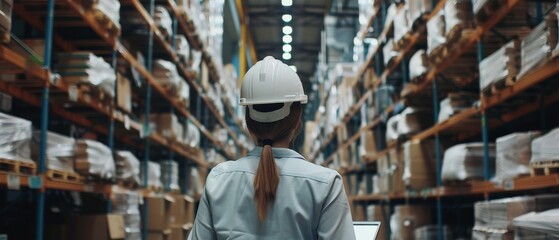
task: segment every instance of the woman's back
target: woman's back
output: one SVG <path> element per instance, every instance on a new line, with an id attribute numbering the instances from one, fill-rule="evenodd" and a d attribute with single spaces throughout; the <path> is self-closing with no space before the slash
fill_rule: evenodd
<path id="1" fill-rule="evenodd" d="M 235 161 L 223 163 L 214 168 L 208 176 L 204 193 L 198 210 L 197 219 L 191 234 L 192 239 L 345 239 L 354 239 L 353 229 L 346 196 L 344 192 L 342 179 L 335 171 L 315 165 L 306 161 L 301 155 L 292 150 L 283 148 L 273 148 L 273 153 L 280 175 L 280 179 L 276 194 L 276 199 L 269 207 L 264 221 L 260 222 L 255 207 L 253 182 L 260 158 L 261 148 L 256 148 L 245 157 Z"/>

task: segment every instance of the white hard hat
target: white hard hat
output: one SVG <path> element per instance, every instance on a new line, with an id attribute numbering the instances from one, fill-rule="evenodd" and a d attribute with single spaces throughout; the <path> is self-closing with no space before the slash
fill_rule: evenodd
<path id="1" fill-rule="evenodd" d="M 304 92 L 301 81 L 297 74 L 288 66 L 282 62 L 273 58 L 272 56 L 267 56 L 250 68 L 244 77 L 241 89 L 239 104 L 248 107 L 251 119 L 260 122 L 274 122 L 282 119 L 288 116 L 290 112 L 290 107 L 293 102 L 299 102 L 306 105 L 308 99 Z M 275 103 L 284 103 L 283 107 L 277 110 L 269 112 L 259 112 L 254 109 L 252 105 L 267 104 L 273 104 Z"/>

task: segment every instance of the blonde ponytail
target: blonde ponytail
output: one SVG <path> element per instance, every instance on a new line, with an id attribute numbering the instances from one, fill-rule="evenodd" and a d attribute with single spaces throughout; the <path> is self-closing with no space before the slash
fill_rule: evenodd
<path id="1" fill-rule="evenodd" d="M 268 207 L 275 199 L 277 187 L 280 179 L 278 170 L 274 158 L 271 145 L 264 145 L 261 155 L 259 163 L 254 180 L 254 188 L 255 194 L 254 194 L 258 216 L 260 221 L 265 221 Z"/>

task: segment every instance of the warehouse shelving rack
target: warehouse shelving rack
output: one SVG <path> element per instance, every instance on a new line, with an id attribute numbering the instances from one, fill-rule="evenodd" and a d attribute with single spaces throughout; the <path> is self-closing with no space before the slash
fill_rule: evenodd
<path id="1" fill-rule="evenodd" d="M 153 89 L 172 107 L 171 112 L 176 112 L 199 128 L 204 137 L 201 146 L 205 148 L 211 145 L 222 151 L 227 158 L 232 159 L 238 157 L 226 149 L 205 126 L 213 120 L 226 130 L 228 135 L 238 146 L 242 146 L 237 135 L 227 124 L 214 105 L 213 101 L 223 101 L 227 112 L 241 130 L 243 121 L 238 119 L 232 106 L 222 99 L 211 99 L 197 81 L 197 76 L 180 62 L 172 42 L 168 42 L 154 22 L 152 17 L 156 1 L 127 0 L 120 2 L 125 6 L 132 6 L 145 22 L 149 31 L 145 66 L 126 48 L 117 35 L 82 6 L 80 1 L 74 0 L 55 1 L 51 0 L 28 0 L 15 2 L 14 13 L 33 28 L 45 34 L 44 61 L 42 65 L 30 61 L 27 57 L 5 46 L 0 46 L 0 61 L 14 73 L 25 75 L 26 83 L 0 81 L 0 91 L 31 105 L 41 109 L 41 151 L 37 175 L 28 175 L 0 172 L 0 188 L 7 187 L 17 179 L 18 186 L 36 190 L 37 194 L 36 201 L 37 212 L 36 221 L 36 239 L 42 239 L 44 223 L 45 190 L 58 190 L 84 192 L 101 194 L 107 197 L 111 195 L 111 185 L 103 183 L 70 183 L 51 180 L 44 175 L 46 168 L 46 147 L 45 142 L 49 121 L 49 113 L 100 134 L 108 136 L 108 146 L 113 150 L 116 140 L 124 146 L 136 149 L 144 149 L 144 157 L 141 162 L 145 168 L 150 155 L 150 144 L 154 143 L 167 149 L 171 159 L 175 154 L 188 161 L 183 166 L 194 165 L 206 170 L 210 167 L 200 156 L 201 149 L 188 147 L 176 143 L 149 129 L 149 124 L 134 120 L 130 116 L 116 108 L 116 98 L 109 102 L 101 97 L 69 86 L 50 71 L 54 45 L 64 51 L 91 50 L 105 56 L 111 56 L 113 69 L 119 56 L 136 70 L 147 83 L 145 101 L 145 113 L 150 115 Z M 168 95 L 166 91 L 157 81 L 151 73 L 151 66 L 155 48 L 167 54 L 166 58 L 171 60 L 196 94 L 196 113 L 191 113 L 184 104 L 177 99 Z M 208 65 L 211 81 L 218 82 L 220 77 L 216 65 L 200 39 L 196 39 L 196 29 L 186 23 L 189 21 L 187 13 L 180 9 L 174 0 L 158 0 L 156 4 L 161 4 L 169 9 L 173 19 L 176 33 L 179 25 L 192 47 L 203 52 L 203 61 Z M 75 27 L 88 28 L 97 35 L 97 40 L 81 41 L 70 39 L 55 31 L 55 24 L 66 25 Z M 73 112 L 64 108 L 65 104 L 74 104 L 88 109 L 88 115 Z M 55 21 L 56 9 L 62 9 L 63 17 L 75 17 L 72 23 Z M 95 123 L 89 116 L 109 118 L 109 126 Z M 69 99 L 60 100 L 59 94 L 67 94 Z M 148 219 L 146 210 L 142 219 Z M 148 177 L 143 176 L 145 186 Z M 41 94 L 37 94 L 37 89 L 41 89 Z M 51 94 L 58 94 L 54 99 Z M 205 176 L 205 170 L 200 173 Z M 110 210 L 110 200 L 107 207 Z M 143 238 L 147 237 L 144 231 Z M 182 189 L 183 194 L 187 189 Z"/>
<path id="2" fill-rule="evenodd" d="M 356 205 L 371 203 L 388 204 L 393 207 L 396 202 L 405 203 L 415 199 L 436 200 L 437 222 L 439 229 L 438 237 L 442 238 L 442 199 L 451 197 L 480 196 L 488 200 L 492 194 L 507 193 L 522 193 L 535 190 L 559 187 L 559 175 L 531 176 L 505 180 L 499 183 L 490 182 L 488 149 L 489 131 L 503 126 L 540 109 L 541 112 L 546 107 L 559 101 L 559 90 L 553 90 L 545 95 L 541 94 L 533 101 L 516 106 L 514 110 L 506 112 L 497 119 L 491 119 L 485 113 L 499 107 L 509 100 L 519 97 L 528 90 L 540 85 L 559 73 L 559 59 L 555 58 L 537 69 L 517 80 L 514 85 L 508 86 L 493 95 L 487 96 L 480 94 L 480 103 L 461 112 L 419 133 L 409 136 L 410 141 L 419 141 L 435 138 L 437 170 L 437 187 L 420 191 L 408 191 L 400 193 L 349 195 L 349 202 Z M 357 78 L 361 80 L 366 70 L 374 68 L 376 74 L 372 88 L 368 89 L 334 128 L 333 132 L 326 136 L 318 151 L 311 153 L 311 159 L 316 159 L 321 152 L 325 154 L 325 161 L 321 164 L 328 167 L 334 160 L 334 156 L 358 141 L 362 134 L 373 129 L 381 124 L 392 114 L 401 111 L 408 98 L 430 92 L 433 98 L 434 116 L 438 116 L 438 89 L 436 77 L 477 44 L 478 62 L 483 58 L 483 47 L 482 40 L 483 34 L 491 30 L 519 4 L 522 0 L 505 0 L 489 19 L 476 27 L 459 47 L 451 50 L 437 66 L 429 69 L 422 82 L 418 84 L 408 84 L 401 93 L 403 100 L 393 103 L 365 126 L 361 127 L 344 141 L 335 144 L 337 129 L 347 124 L 356 115 L 367 99 L 371 97 L 379 86 L 387 81 L 389 76 L 396 71 L 399 64 L 407 72 L 405 57 L 410 55 L 418 42 L 421 31 L 425 31 L 425 24 L 409 32 L 407 44 L 401 47 L 392 64 L 381 71 L 379 50 L 381 45 L 387 38 L 392 22 L 385 24 L 386 28 L 378 35 L 378 44 L 367 55 L 365 62 L 359 69 Z M 454 186 L 448 187 L 443 186 L 441 178 L 442 156 L 439 135 L 455 134 L 458 141 L 462 141 L 481 135 L 484 147 L 484 171 L 485 181 L 471 183 L 471 185 L 459 187 Z M 361 162 L 348 167 L 337 169 L 344 178 L 344 182 L 347 184 L 346 178 L 353 174 L 361 174 L 375 170 L 374 164 L 377 159 L 388 156 L 390 152 L 401 147 L 403 143 L 398 142 L 390 144 L 375 154 L 368 154 Z M 357 36 L 362 40 L 365 35 L 364 30 L 373 24 L 381 22 L 386 5 L 375 7 L 372 17 L 361 29 Z M 425 23 L 443 8 L 447 1 L 441 0 L 434 7 L 433 11 L 425 17 Z M 543 20 L 541 4 L 537 4 L 538 20 Z M 479 126 L 465 129 L 464 126 Z M 379 141 L 378 135 L 375 140 Z"/>

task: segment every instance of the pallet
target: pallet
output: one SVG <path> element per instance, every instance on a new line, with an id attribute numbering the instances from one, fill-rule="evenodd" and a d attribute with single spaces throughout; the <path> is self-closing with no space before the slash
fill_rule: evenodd
<path id="1" fill-rule="evenodd" d="M 47 170 L 46 175 L 48 178 L 54 181 L 64 182 L 73 183 L 82 183 L 84 182 L 84 178 L 80 175 L 76 173 L 50 169 L 51 170 Z"/>
<path id="2" fill-rule="evenodd" d="M 37 166 L 35 162 L 22 161 L 17 160 L 3 159 L 4 158 L 0 159 L 0 172 L 4 172 L 18 174 L 25 174 L 32 175 L 36 174 L 37 168 Z"/>
<path id="3" fill-rule="evenodd" d="M 540 176 L 545 175 L 545 176 L 553 174 L 559 173 L 559 160 L 553 160 L 555 161 L 543 162 L 539 162 L 531 163 L 530 166 L 530 172 L 531 176 Z"/>

